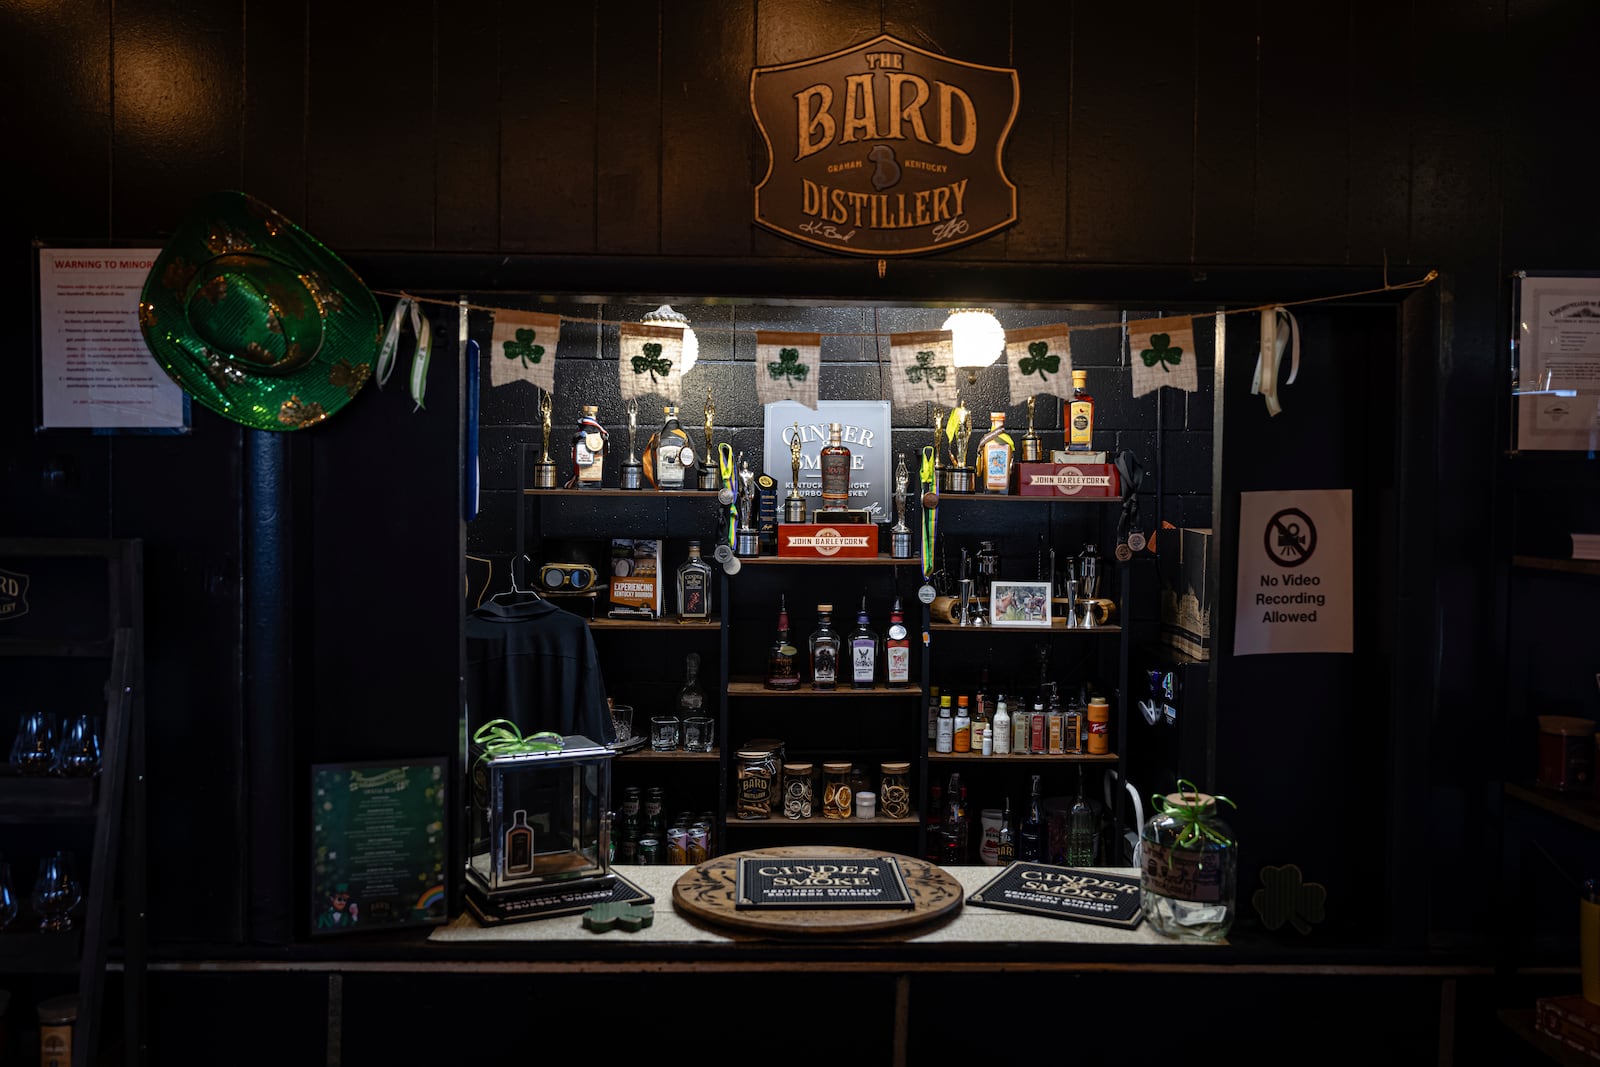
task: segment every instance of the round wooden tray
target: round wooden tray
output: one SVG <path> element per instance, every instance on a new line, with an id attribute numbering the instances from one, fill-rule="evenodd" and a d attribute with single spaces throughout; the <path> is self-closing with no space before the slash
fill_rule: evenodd
<path id="1" fill-rule="evenodd" d="M 802 859 L 824 857 L 872 858 L 888 854 L 880 850 L 831 846 L 792 846 L 758 849 L 732 853 L 706 861 L 681 875 L 672 888 L 673 903 L 681 913 L 716 925 L 760 934 L 801 936 L 892 932 L 917 928 L 960 910 L 965 896 L 961 884 L 937 864 L 895 853 L 913 908 L 907 909 L 798 908 L 792 909 L 736 909 L 737 865 L 742 858 Z"/>

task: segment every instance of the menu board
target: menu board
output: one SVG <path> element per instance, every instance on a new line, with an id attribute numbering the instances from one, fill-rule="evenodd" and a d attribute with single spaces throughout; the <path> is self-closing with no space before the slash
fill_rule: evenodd
<path id="1" fill-rule="evenodd" d="M 439 924 L 447 920 L 445 792 L 446 760 L 438 759 L 312 765 L 312 810 L 311 935 L 316 936 L 402 926 Z"/>

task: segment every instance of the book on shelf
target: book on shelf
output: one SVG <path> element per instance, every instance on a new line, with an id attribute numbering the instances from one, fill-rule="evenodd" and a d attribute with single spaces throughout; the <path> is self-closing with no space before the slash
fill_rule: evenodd
<path id="1" fill-rule="evenodd" d="M 607 614 L 612 618 L 660 618 L 662 608 L 664 576 L 661 572 L 660 541 L 655 539 L 636 539 L 614 538 L 611 542 L 610 560 L 611 568 L 610 594 L 611 608 Z"/>

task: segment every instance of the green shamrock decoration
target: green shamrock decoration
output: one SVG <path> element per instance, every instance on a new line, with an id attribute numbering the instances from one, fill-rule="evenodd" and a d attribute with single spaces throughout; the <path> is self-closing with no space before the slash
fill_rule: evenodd
<path id="1" fill-rule="evenodd" d="M 1141 352 L 1141 357 L 1148 368 L 1160 364 L 1164 372 L 1170 373 L 1169 363 L 1176 367 L 1181 361 L 1183 351 L 1180 347 L 1170 346 L 1170 336 L 1163 334 L 1151 334 L 1150 343 L 1152 347 Z"/>
<path id="2" fill-rule="evenodd" d="M 768 367 L 770 377 L 775 380 L 786 378 L 791 378 L 801 382 L 805 381 L 809 368 L 799 362 L 799 353 L 797 348 L 780 348 L 778 362 L 769 362 Z"/>
<path id="3" fill-rule="evenodd" d="M 920 350 L 915 353 L 917 366 L 907 368 L 907 377 L 912 384 L 923 383 L 932 391 L 935 382 L 942 383 L 946 380 L 946 368 L 941 366 L 933 366 L 934 353 L 930 350 Z"/>
<path id="4" fill-rule="evenodd" d="M 649 905 L 607 902 L 591 906 L 583 916 L 582 923 L 585 928 L 600 934 L 613 929 L 621 929 L 627 932 L 635 932 L 642 928 L 653 925 L 653 908 Z"/>
<path id="5" fill-rule="evenodd" d="M 509 340 L 503 343 L 503 355 L 510 360 L 520 360 L 525 368 L 541 362 L 545 350 L 543 346 L 533 343 L 536 335 L 534 329 L 520 328 L 516 330 L 515 341 Z"/>
<path id="6" fill-rule="evenodd" d="M 1326 888 L 1320 884 L 1304 882 L 1302 871 L 1296 864 L 1263 867 L 1259 873 L 1263 887 L 1253 894 L 1252 902 L 1265 927 L 1270 930 L 1278 930 L 1286 921 L 1303 935 L 1309 933 L 1313 925 L 1322 922 L 1325 917 Z"/>
<path id="7" fill-rule="evenodd" d="M 671 361 L 661 357 L 662 347 L 659 343 L 649 342 L 642 345 L 642 354 L 634 356 L 631 361 L 633 372 L 637 375 L 649 372 L 653 384 L 657 381 L 657 373 L 664 377 L 671 373 Z"/>
<path id="8" fill-rule="evenodd" d="M 1029 354 L 1019 359 L 1019 371 L 1026 376 L 1036 373 L 1043 379 L 1047 379 L 1047 373 L 1054 374 L 1060 370 L 1060 356 L 1048 352 L 1048 342 L 1031 342 L 1028 347 Z"/>

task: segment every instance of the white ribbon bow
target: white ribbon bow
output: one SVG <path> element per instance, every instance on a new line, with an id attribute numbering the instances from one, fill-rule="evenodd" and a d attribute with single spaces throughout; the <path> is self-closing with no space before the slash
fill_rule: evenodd
<path id="1" fill-rule="evenodd" d="M 1281 413 L 1282 408 L 1278 398 L 1278 373 L 1286 345 L 1291 349 L 1290 372 L 1284 384 L 1294 384 L 1300 364 L 1301 346 L 1297 320 L 1285 307 L 1279 306 L 1260 314 L 1260 347 L 1250 390 L 1251 395 L 1263 395 L 1270 417 Z M 1279 317 L 1287 321 L 1288 330 L 1280 329 Z"/>

